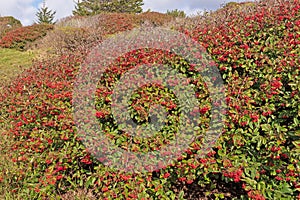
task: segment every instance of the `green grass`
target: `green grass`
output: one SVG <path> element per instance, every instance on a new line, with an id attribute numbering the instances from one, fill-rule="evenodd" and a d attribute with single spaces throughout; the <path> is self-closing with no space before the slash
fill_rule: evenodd
<path id="1" fill-rule="evenodd" d="M 31 66 L 34 58 L 35 58 L 35 52 L 31 51 L 21 52 L 16 50 L 10 49 L 4 49 L 0 48 L 0 82 L 5 84 L 8 83 L 25 69 Z"/>
<path id="2" fill-rule="evenodd" d="M 0 48 L 0 93 L 3 89 L 3 85 L 4 86 L 8 84 L 18 76 L 22 71 L 31 66 L 36 55 L 36 52 L 31 51 L 23 52 L 11 49 L 6 49 Z M 0 122 L 0 132 L 2 129 L 1 123 Z M 1 119 L 1 113 L 0 111 L 0 121 Z M 1 107 L 0 110 L 1 112 Z"/>

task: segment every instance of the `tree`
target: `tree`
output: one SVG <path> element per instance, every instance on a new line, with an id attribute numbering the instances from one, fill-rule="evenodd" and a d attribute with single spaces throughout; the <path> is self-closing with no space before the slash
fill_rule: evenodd
<path id="1" fill-rule="evenodd" d="M 180 17 L 185 18 L 186 16 L 185 12 L 177 9 L 173 10 L 169 11 L 168 9 L 166 14 L 170 15 L 174 17 Z"/>
<path id="2" fill-rule="evenodd" d="M 73 10 L 73 15 L 88 16 L 108 12 L 129 13 L 140 13 L 144 10 L 142 10 L 142 6 L 144 5 L 143 0 L 80 0 L 82 1 L 77 0 L 75 7 L 75 10 Z"/>
<path id="3" fill-rule="evenodd" d="M 53 22 L 56 12 L 57 11 L 48 10 L 50 9 L 46 6 L 46 2 L 45 0 L 43 1 L 43 5 L 39 10 L 38 8 L 38 12 L 36 14 L 37 19 L 38 17 L 37 23 L 42 24 L 53 24 L 56 22 Z"/>

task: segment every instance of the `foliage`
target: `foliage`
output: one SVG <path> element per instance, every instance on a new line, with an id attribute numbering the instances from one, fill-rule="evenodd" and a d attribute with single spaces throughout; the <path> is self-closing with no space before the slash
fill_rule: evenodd
<path id="1" fill-rule="evenodd" d="M 173 19 L 173 17 L 160 13 L 152 12 L 150 13 L 145 13 L 137 15 L 133 14 L 125 13 L 104 13 L 92 16 L 87 17 L 83 16 L 76 16 L 68 17 L 59 21 L 56 25 L 53 31 L 50 32 L 44 37 L 40 40 L 37 40 L 34 44 L 35 48 L 40 48 L 47 49 L 56 53 L 60 54 L 68 52 L 72 52 L 81 49 L 89 49 L 93 43 L 99 42 L 105 37 L 109 35 L 115 34 L 119 32 L 131 30 L 136 27 L 137 27 L 146 22 L 150 22 L 152 24 L 157 26 L 165 24 Z"/>
<path id="2" fill-rule="evenodd" d="M 37 49 L 42 49 L 46 50 L 49 54 L 52 53 L 55 55 L 60 55 L 76 51 L 80 51 L 80 49 L 88 49 L 88 48 L 93 46 L 97 41 L 101 42 L 101 36 L 100 31 L 96 32 L 91 32 L 92 29 L 79 28 L 67 27 L 55 27 L 55 29 L 49 32 L 46 36 L 39 40 L 33 43 L 32 48 Z"/>
<path id="3" fill-rule="evenodd" d="M 87 16 L 110 12 L 111 13 L 115 12 L 120 13 L 141 13 L 142 11 L 143 0 L 112 0 L 108 1 L 90 0 L 85 0 L 81 1 L 77 1 L 75 8 L 73 12 L 74 15 Z"/>
<path id="4" fill-rule="evenodd" d="M 101 30 L 103 31 L 103 35 L 114 34 L 124 31 L 131 30 L 135 27 L 137 27 L 137 22 L 136 15 L 127 13 L 108 13 L 104 14 L 101 14 L 97 16 L 94 17 L 96 17 L 95 20 L 97 21 L 97 25 L 95 25 L 99 28 L 96 30 Z"/>
<path id="5" fill-rule="evenodd" d="M 225 82 L 228 86 L 227 102 L 229 106 L 227 127 L 225 132 L 219 141 L 218 157 L 217 162 L 230 163 L 228 167 L 222 172 L 225 179 L 229 178 L 243 182 L 244 190 L 248 191 L 248 196 L 254 199 L 279 199 L 283 198 L 294 199 L 299 193 L 299 114 L 299 37 L 297 33 L 300 25 L 298 21 L 300 5 L 298 1 L 282 1 L 278 4 L 274 1 L 266 1 L 256 6 L 253 13 L 239 11 L 234 11 L 225 19 L 212 23 L 208 20 L 204 26 L 194 29 L 189 34 L 203 44 L 218 63 Z M 222 10 L 219 14 L 225 13 L 229 10 Z M 241 168 L 243 173 L 236 174 Z"/>
<path id="6" fill-rule="evenodd" d="M 37 40 L 34 44 L 38 49 L 40 48 L 49 50 L 49 51 L 59 55 L 81 50 L 85 49 L 89 49 L 97 43 L 102 41 L 104 37 L 107 37 L 108 35 L 115 34 L 119 32 L 130 30 L 138 26 L 139 20 L 134 14 L 120 13 L 105 13 L 89 17 L 77 16 L 69 17 L 58 22 L 53 30 L 40 40 Z"/>
<path id="7" fill-rule="evenodd" d="M 173 16 L 157 12 L 146 12 L 142 13 L 138 16 L 141 24 L 149 22 L 147 23 L 151 23 L 149 24 L 156 26 L 161 26 L 168 23 L 169 22 L 170 22 L 175 19 L 174 18 Z"/>
<path id="8" fill-rule="evenodd" d="M 4 17 L 0 17 L 0 37 L 6 33 L 6 32 L 15 28 L 21 27 L 22 25 L 20 21 L 11 16 L 8 16 Z"/>
<path id="9" fill-rule="evenodd" d="M 222 6 L 223 8 L 236 7 L 240 5 L 239 3 L 235 2 L 229 2 Z"/>
<path id="10" fill-rule="evenodd" d="M 89 17 L 83 16 L 70 16 L 63 18 L 57 21 L 59 22 L 56 23 L 56 27 L 65 27 L 82 28 L 96 28 L 96 23 L 98 23 L 94 18 L 96 17 L 94 16 Z"/>
<path id="11" fill-rule="evenodd" d="M 38 13 L 37 11 L 36 16 L 38 19 L 37 23 L 40 24 L 54 24 L 55 22 L 53 21 L 56 13 L 56 11 L 48 10 L 50 9 L 46 6 L 46 2 L 45 0 L 43 1 L 43 5 L 39 10 L 38 8 Z"/>
<path id="12" fill-rule="evenodd" d="M 178 17 L 185 18 L 186 16 L 185 12 L 177 9 L 173 10 L 167 10 L 167 13 L 165 13 L 174 17 Z"/>
<path id="13" fill-rule="evenodd" d="M 17 28 L 13 30 L 9 31 L 4 35 L 2 37 L 0 40 L 0 47 L 7 48 L 11 48 L 19 50 L 25 50 L 27 44 L 32 42 L 46 35 L 49 30 L 53 29 L 53 25 L 43 24 L 34 24 L 34 25 Z"/>
<path id="14" fill-rule="evenodd" d="M 35 65 L 20 77 L 0 95 L 0 122 L 6 129 L 2 135 L 12 139 L 6 151 L 13 164 L 10 169 L 0 168 L 0 182 L 9 186 L 9 191 L 21 194 L 23 198 L 38 199 L 49 197 L 57 199 L 59 194 L 82 188 L 93 191 L 97 199 L 184 199 L 192 196 L 186 190 L 194 185 L 194 190 L 205 188 L 197 197 L 216 199 L 300 199 L 300 165 L 299 152 L 300 134 L 299 130 L 300 112 L 300 67 L 300 34 L 300 5 L 298 1 L 266 0 L 249 9 L 223 9 L 214 14 L 214 19 L 210 17 L 197 18 L 188 25 L 178 25 L 178 30 L 197 41 L 211 54 L 221 73 L 226 89 L 227 114 L 223 133 L 210 152 L 203 158 L 196 157 L 202 142 L 197 140 L 171 165 L 151 173 L 137 174 L 122 173 L 105 166 L 92 156 L 82 143 L 74 124 L 72 103 L 73 99 L 74 80 L 88 50 L 76 51 L 54 60 L 46 60 Z M 210 103 L 207 89 L 188 62 L 180 57 L 158 49 L 138 49 L 121 56 L 113 63 L 99 82 L 95 104 L 96 116 L 112 143 L 131 150 L 145 152 L 154 150 L 168 143 L 173 134 L 171 125 L 166 128 L 166 132 L 160 136 L 148 139 L 138 138 L 132 141 L 127 134 L 121 134 L 111 118 L 111 89 L 122 74 L 140 64 L 161 63 L 171 66 L 187 76 L 191 75 L 189 83 L 195 86 L 200 104 L 199 108 L 202 114 L 201 129 L 206 130 L 210 116 Z M 162 103 L 174 121 L 178 112 L 175 95 L 171 91 L 162 89 L 155 85 L 142 87 L 131 99 L 132 116 L 138 121 L 145 121 L 146 117 L 143 112 L 149 102 Z M 114 29 L 106 32 L 103 36 L 127 29 L 123 26 L 128 18 L 124 17 L 122 25 L 115 25 Z M 236 191 L 221 190 L 220 183 L 225 187 L 231 186 Z M 120 19 L 121 15 L 115 14 L 113 20 Z M 151 90 L 155 92 L 150 99 Z M 111 24 L 103 21 L 98 23 Z"/>

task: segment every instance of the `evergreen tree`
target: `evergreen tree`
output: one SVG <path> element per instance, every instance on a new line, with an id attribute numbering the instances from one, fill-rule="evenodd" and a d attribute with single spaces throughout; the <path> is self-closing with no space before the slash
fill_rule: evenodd
<path id="1" fill-rule="evenodd" d="M 186 16 L 185 12 L 177 9 L 173 10 L 169 11 L 171 10 L 167 10 L 167 14 L 172 16 L 175 17 L 180 17 L 185 18 Z"/>
<path id="2" fill-rule="evenodd" d="M 37 19 L 38 17 L 37 23 L 42 24 L 53 24 L 56 22 L 53 22 L 56 12 L 57 11 L 48 10 L 50 9 L 46 6 L 46 2 L 45 0 L 43 1 L 43 5 L 39 10 L 38 8 L 38 12 L 36 14 Z"/>
<path id="3" fill-rule="evenodd" d="M 75 8 L 75 10 L 73 10 L 73 14 L 76 15 L 85 16 L 94 15 L 107 12 L 129 13 L 141 13 L 142 11 L 142 5 L 144 5 L 143 0 L 80 0 L 82 1 L 77 0 Z"/>
<path id="4" fill-rule="evenodd" d="M 88 9 L 83 5 L 87 3 L 81 2 L 80 0 L 76 0 L 78 1 L 74 3 L 76 4 L 75 6 L 75 10 L 73 10 L 73 15 L 88 16 L 89 14 L 89 13 Z"/>

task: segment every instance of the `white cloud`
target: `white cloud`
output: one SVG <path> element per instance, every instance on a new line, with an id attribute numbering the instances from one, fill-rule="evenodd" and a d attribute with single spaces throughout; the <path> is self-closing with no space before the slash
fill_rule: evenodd
<path id="1" fill-rule="evenodd" d="M 243 2 L 246 0 L 144 0 L 144 4 L 143 9 L 146 10 L 150 9 L 150 10 L 154 11 L 165 12 L 168 10 L 172 10 L 177 9 L 185 11 L 188 14 L 196 14 L 197 12 L 201 12 L 205 10 L 215 10 L 221 7 L 221 4 L 224 4 L 232 1 L 237 2 Z"/>
<path id="2" fill-rule="evenodd" d="M 241 2 L 245 0 L 144 0 L 144 4 L 143 9 L 146 10 L 150 9 L 153 11 L 164 12 L 175 9 L 184 10 L 188 14 L 195 14 L 199 11 L 208 10 L 214 10 L 220 8 L 221 4 L 226 3 L 232 1 Z M 33 24 L 36 19 L 35 15 L 39 6 L 40 8 L 42 4 L 42 0 L 0 0 L 0 16 L 13 16 L 21 21 L 23 25 L 28 25 Z M 72 15 L 72 11 L 74 8 L 74 0 L 49 0 L 45 2 L 49 9 L 56 11 L 56 19 L 58 19 Z"/>
<path id="3" fill-rule="evenodd" d="M 56 11 L 56 16 L 55 14 L 56 20 L 59 19 L 72 15 L 72 10 L 73 10 L 75 5 L 73 0 L 50 0 L 46 2 L 47 8 L 48 6 L 50 10 Z M 41 8 L 42 4 L 42 3 L 40 3 L 39 5 Z"/>
<path id="4" fill-rule="evenodd" d="M 32 24 L 34 16 L 35 16 L 36 9 L 34 6 L 34 0 L 13 0 L 5 1 L 1 0 L 0 3 L 0 15 L 3 16 L 13 16 L 18 19 L 21 20 L 22 24 Z"/>
<path id="5" fill-rule="evenodd" d="M 40 0 L 0 0 L 0 15 L 3 16 L 13 16 L 21 21 L 23 25 L 29 25 L 33 24 L 36 20 L 36 16 L 35 15 L 37 11 L 42 5 L 42 1 Z M 48 0 L 47 2 L 46 0 L 46 5 L 52 10 L 56 10 L 56 16 L 55 14 L 56 19 L 58 19 L 71 15 L 74 8 L 74 4 L 73 0 Z"/>

